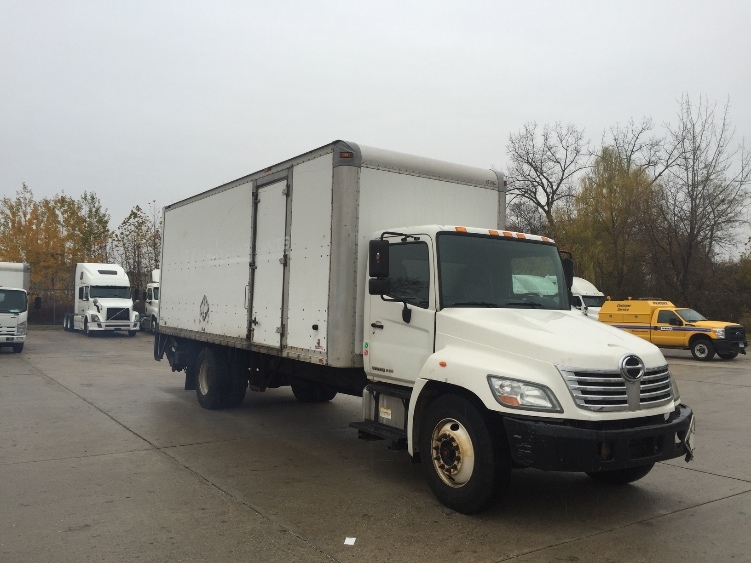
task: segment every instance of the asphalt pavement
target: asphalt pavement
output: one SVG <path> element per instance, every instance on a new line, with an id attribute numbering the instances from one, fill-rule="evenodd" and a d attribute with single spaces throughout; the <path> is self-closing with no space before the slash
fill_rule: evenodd
<path id="1" fill-rule="evenodd" d="M 583 475 L 524 470 L 513 471 L 510 488 L 497 507 L 470 517 L 447 510 L 431 495 L 419 464 L 412 464 L 406 452 L 388 450 L 386 442 L 362 442 L 348 423 L 361 417 L 360 399 L 340 395 L 328 404 L 298 404 L 288 388 L 248 394 L 241 408 L 210 412 L 199 407 L 193 392 L 183 391 L 183 377 L 152 357 L 152 338 L 148 334 L 87 337 L 62 330 L 31 328 L 23 353 L 0 352 L 0 561 L 253 561 L 286 562 L 515 561 L 622 562 L 751 561 L 751 356 L 730 361 L 695 362 L 688 352 L 665 351 L 685 402 L 692 406 L 697 416 L 696 460 L 686 464 L 682 458 L 658 464 L 648 476 L 633 485 L 610 488 Z"/>

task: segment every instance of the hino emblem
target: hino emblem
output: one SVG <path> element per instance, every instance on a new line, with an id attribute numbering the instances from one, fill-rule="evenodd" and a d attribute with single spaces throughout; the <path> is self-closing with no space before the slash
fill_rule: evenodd
<path id="1" fill-rule="evenodd" d="M 627 381 L 637 381 L 641 379 L 645 373 L 645 367 L 643 362 L 637 355 L 624 355 L 620 360 L 619 364 L 621 376 Z"/>

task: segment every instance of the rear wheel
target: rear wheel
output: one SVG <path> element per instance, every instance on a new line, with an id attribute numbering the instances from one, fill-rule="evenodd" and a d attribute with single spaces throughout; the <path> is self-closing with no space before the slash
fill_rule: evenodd
<path id="1" fill-rule="evenodd" d="M 709 361 L 714 357 L 715 353 L 714 347 L 710 340 L 705 338 L 698 338 L 691 345 L 691 352 L 694 359 L 702 361 Z"/>
<path id="2" fill-rule="evenodd" d="M 436 497 L 446 506 L 460 513 L 469 514 L 484 509 L 493 503 L 507 486 L 511 469 L 511 459 L 503 437 L 494 436 L 482 415 L 468 400 L 456 395 L 443 395 L 429 405 L 423 419 L 420 435 L 420 452 L 429 485 Z"/>
<path id="3" fill-rule="evenodd" d="M 336 396 L 337 392 L 331 389 L 306 382 L 302 382 L 298 381 L 291 384 L 292 391 L 296 399 L 301 402 L 308 403 L 326 402 L 331 400 Z"/>
<path id="4" fill-rule="evenodd" d="M 717 352 L 718 357 L 719 357 L 724 360 L 731 360 L 737 357 L 738 353 L 739 352 L 732 351 L 730 352 L 721 353 L 723 352 Z"/>
<path id="5" fill-rule="evenodd" d="M 205 409 L 214 410 L 224 408 L 226 399 L 228 379 L 226 367 L 225 363 L 220 360 L 217 355 L 212 349 L 205 347 L 200 351 L 197 362 L 196 383 L 196 394 L 200 405 Z"/>
<path id="6" fill-rule="evenodd" d="M 587 472 L 587 475 L 596 481 L 612 485 L 624 485 L 638 480 L 646 476 L 654 467 L 654 463 L 645 465 L 621 469 L 595 472 Z"/>

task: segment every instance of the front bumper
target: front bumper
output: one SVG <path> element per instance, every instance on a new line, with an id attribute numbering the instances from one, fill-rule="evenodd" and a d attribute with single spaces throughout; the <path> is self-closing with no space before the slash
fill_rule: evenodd
<path id="1" fill-rule="evenodd" d="M 139 330 L 139 325 L 137 321 L 135 322 L 112 321 L 96 322 L 92 321 L 89 325 L 89 331 L 135 331 Z"/>
<path id="2" fill-rule="evenodd" d="M 621 422 L 605 423 L 593 428 L 585 428 L 553 423 L 539 419 L 504 417 L 503 421 L 512 458 L 516 465 L 546 470 L 590 472 L 633 467 L 684 456 L 689 460 L 693 457 L 693 413 L 691 407 L 679 404 L 667 419 L 651 417 L 649 423 L 639 424 L 639 419 Z"/>
<path id="3" fill-rule="evenodd" d="M 14 344 L 20 344 L 25 342 L 26 335 L 9 335 L 5 334 L 0 336 L 0 346 L 10 346 Z"/>
<path id="4" fill-rule="evenodd" d="M 746 349 L 748 345 L 747 341 L 741 341 L 721 339 L 712 340 L 716 352 L 725 353 L 735 352 L 737 353 L 746 354 Z"/>

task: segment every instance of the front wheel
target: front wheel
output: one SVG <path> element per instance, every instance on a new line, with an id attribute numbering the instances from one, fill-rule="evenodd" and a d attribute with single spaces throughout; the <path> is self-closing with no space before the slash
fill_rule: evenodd
<path id="1" fill-rule="evenodd" d="M 456 395 L 442 395 L 429 405 L 423 419 L 420 435 L 420 452 L 429 485 L 432 491 L 442 504 L 458 512 L 466 514 L 474 513 L 490 506 L 507 487 L 511 469 L 511 460 L 504 439 L 499 436 L 494 436 L 480 412 L 468 400 Z"/>
<path id="2" fill-rule="evenodd" d="M 738 354 L 738 352 L 732 351 L 731 352 L 727 352 L 725 353 L 721 352 L 717 352 L 717 355 L 723 360 L 731 360 L 736 358 Z"/>
<path id="3" fill-rule="evenodd" d="M 21 344 L 13 344 L 12 347 L 14 353 L 20 353 L 22 352 L 24 347 L 24 343 L 19 343 Z"/>
<path id="4" fill-rule="evenodd" d="M 692 343 L 690 348 L 693 358 L 700 361 L 709 361 L 714 357 L 715 353 L 714 347 L 711 341 L 705 338 L 699 338 Z"/>
<path id="5" fill-rule="evenodd" d="M 132 330 L 130 331 L 128 331 L 128 336 L 131 337 L 135 337 L 137 332 L 138 331 Z"/>
<path id="6" fill-rule="evenodd" d="M 595 472 L 586 472 L 589 477 L 599 482 L 611 485 L 624 485 L 638 480 L 646 476 L 654 467 L 654 463 L 645 465 L 615 470 L 610 470 Z"/>
<path id="7" fill-rule="evenodd" d="M 84 326 L 83 328 L 84 334 L 88 337 L 94 336 L 93 335 L 92 331 L 90 331 L 88 323 L 88 321 L 85 317 L 84 320 Z"/>

